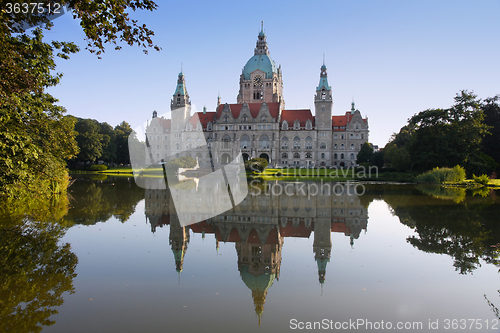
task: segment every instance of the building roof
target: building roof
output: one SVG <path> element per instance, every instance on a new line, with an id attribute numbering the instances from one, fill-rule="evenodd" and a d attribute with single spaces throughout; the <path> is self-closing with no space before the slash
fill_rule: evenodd
<path id="1" fill-rule="evenodd" d="M 256 118 L 260 111 L 261 107 L 263 103 L 248 103 L 249 110 L 252 118 Z M 276 119 L 279 114 L 279 105 L 278 101 L 273 103 L 267 103 L 271 117 Z M 236 119 L 239 117 L 243 104 L 228 104 L 231 111 L 232 116 Z M 221 114 L 225 104 L 220 104 L 217 111 L 217 119 L 220 119 Z"/>
<path id="2" fill-rule="evenodd" d="M 277 73 L 278 71 L 275 62 L 271 59 L 269 55 L 265 54 L 258 54 L 260 55 L 255 55 L 249 59 L 243 69 L 243 75 L 245 80 L 250 80 L 250 74 L 256 70 L 261 70 L 266 74 L 266 78 L 269 79 L 271 78 L 273 73 Z"/>
<path id="3" fill-rule="evenodd" d="M 310 109 L 303 109 L 301 110 L 283 110 L 281 116 L 281 121 L 287 120 L 288 124 L 289 127 L 293 127 L 295 120 L 299 120 L 301 128 L 306 126 L 306 121 L 311 119 L 311 123 L 314 127 L 314 122 L 315 118 L 312 114 Z"/>
<path id="4" fill-rule="evenodd" d="M 200 121 L 203 129 L 206 129 L 208 122 L 212 122 L 213 123 L 216 113 L 217 112 L 213 111 L 211 112 L 207 112 L 205 113 L 201 112 L 197 112 L 193 114 L 189 121 L 193 126 L 197 126 L 198 121 Z"/>

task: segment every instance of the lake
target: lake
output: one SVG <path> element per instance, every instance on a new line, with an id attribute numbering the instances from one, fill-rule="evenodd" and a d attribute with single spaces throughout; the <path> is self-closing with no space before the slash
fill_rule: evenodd
<path id="1" fill-rule="evenodd" d="M 36 217 L 14 221 L 5 216 L 1 234 L 3 273 L 1 295 L 0 327 L 6 332 L 26 332 L 40 329 L 44 332 L 279 332 L 311 329 L 322 330 L 394 330 L 422 332 L 447 331 L 499 331 L 500 281 L 499 277 L 500 225 L 500 192 L 492 190 L 470 190 L 408 184 L 342 183 L 260 181 L 250 185 L 251 193 L 232 210 L 183 226 L 172 202 L 172 195 L 168 190 L 139 188 L 129 177 L 91 176 L 75 175 L 76 181 L 70 188 L 69 209 L 51 222 L 37 223 Z M 218 200 L 207 195 L 206 205 Z M 199 203 L 194 199 L 187 203 L 195 207 Z"/>

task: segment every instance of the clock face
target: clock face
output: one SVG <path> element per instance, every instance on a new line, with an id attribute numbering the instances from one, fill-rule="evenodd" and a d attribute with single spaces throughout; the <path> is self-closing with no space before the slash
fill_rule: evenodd
<path id="1" fill-rule="evenodd" d="M 254 77 L 254 84 L 258 86 L 262 85 L 262 77 L 259 75 L 258 75 Z"/>

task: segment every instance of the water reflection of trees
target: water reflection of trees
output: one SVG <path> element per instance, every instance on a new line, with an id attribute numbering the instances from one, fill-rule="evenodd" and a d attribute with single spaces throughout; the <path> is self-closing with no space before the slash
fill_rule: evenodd
<path id="1" fill-rule="evenodd" d="M 94 179 L 91 177 L 82 176 L 76 178 L 76 180 L 70 188 L 70 209 L 65 219 L 70 225 L 74 223 L 90 225 L 100 222 L 108 221 L 112 216 L 124 223 L 134 213 L 137 203 L 144 198 L 144 189 L 139 188 L 135 183 L 133 178 L 117 177 L 107 177 L 103 179 Z"/>
<path id="2" fill-rule="evenodd" d="M 67 198 L 31 198 L 27 196 L 18 202 L 0 202 L 0 332 L 38 332 L 42 330 L 42 326 L 49 326 L 56 322 L 48 318 L 58 312 L 54 307 L 62 305 L 63 301 L 62 294 L 66 292 L 73 293 L 74 289 L 72 284 L 78 259 L 75 254 L 71 252 L 69 244 L 58 244 L 66 229 L 58 223 L 67 211 Z"/>
<path id="3" fill-rule="evenodd" d="M 379 187 L 375 186 L 367 192 L 368 198 L 381 197 L 391 208 L 394 214 L 400 218 L 401 223 L 410 226 L 418 235 L 409 237 L 406 240 L 421 251 L 432 253 L 447 254 L 454 258 L 454 268 L 462 274 L 472 273 L 475 269 L 481 266 L 480 260 L 499 266 L 499 251 L 495 244 L 500 243 L 500 229 L 497 222 L 500 203 L 494 192 L 485 197 L 484 192 L 478 193 L 471 191 L 466 194 L 466 190 L 462 188 L 451 188 L 443 189 L 415 187 Z"/>

